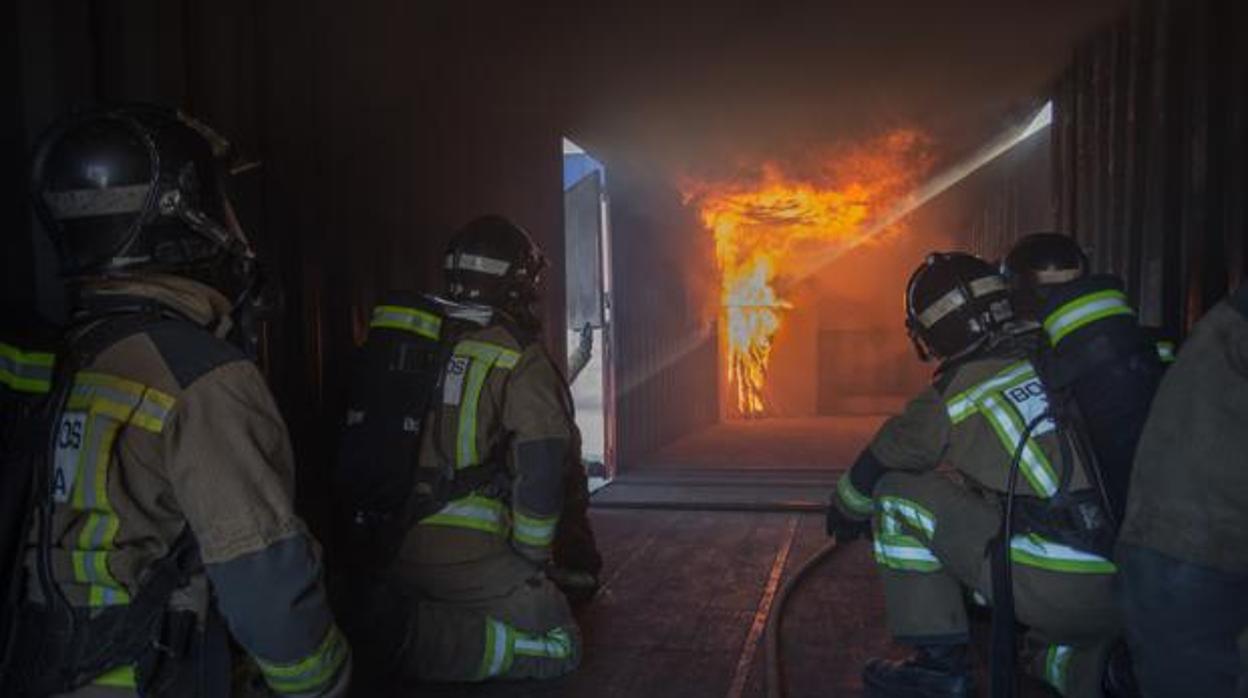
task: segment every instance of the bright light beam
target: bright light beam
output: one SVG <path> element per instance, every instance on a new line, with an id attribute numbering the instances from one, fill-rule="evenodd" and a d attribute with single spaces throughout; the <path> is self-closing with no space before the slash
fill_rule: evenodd
<path id="1" fill-rule="evenodd" d="M 795 284 L 818 272 L 844 254 L 878 235 L 933 199 L 1052 124 L 1053 116 L 1053 104 L 1050 100 L 1037 112 L 1029 122 L 1004 133 L 978 150 L 970 156 L 933 177 L 902 199 L 900 203 L 880 218 L 875 220 L 869 227 L 847 244 L 813 254 L 804 268 L 788 279 Z"/>

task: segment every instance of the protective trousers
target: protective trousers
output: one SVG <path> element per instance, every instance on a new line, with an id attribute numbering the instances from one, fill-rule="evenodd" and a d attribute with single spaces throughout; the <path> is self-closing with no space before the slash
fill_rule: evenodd
<path id="1" fill-rule="evenodd" d="M 1177 698 L 1183 696 L 1201 696 L 1207 698 L 1248 698 L 1248 602 L 1248 575 L 1236 575 L 1177 559 L 1142 546 L 1120 544 L 1115 555 L 1122 571 L 1117 581 L 1137 678 L 1144 693 L 1153 698 Z"/>
<path id="2" fill-rule="evenodd" d="M 415 637 L 400 659 L 400 672 L 405 678 L 444 681 L 477 681 L 490 679 L 551 678 L 571 672 L 578 666 L 581 654 L 580 634 L 565 597 L 534 564 L 508 550 L 503 550 L 486 558 L 454 564 L 409 566 L 402 570 L 403 581 L 413 584 L 423 594 L 416 613 Z"/>
<path id="3" fill-rule="evenodd" d="M 994 495 L 980 495 L 936 473 L 918 474 L 892 472 L 882 478 L 875 489 L 874 548 L 883 580 L 889 629 L 900 642 L 916 645 L 964 643 L 970 638 L 963 590 L 972 589 L 977 601 L 991 604 L 991 580 L 988 545 L 997 534 L 1002 515 Z M 1030 673 L 1070 698 L 1100 698 L 1104 662 L 1121 626 L 1112 595 L 1113 563 L 1031 536 L 1016 536 L 1012 546 L 1014 596 L 1017 619 L 1028 627 L 1023 658 Z"/>

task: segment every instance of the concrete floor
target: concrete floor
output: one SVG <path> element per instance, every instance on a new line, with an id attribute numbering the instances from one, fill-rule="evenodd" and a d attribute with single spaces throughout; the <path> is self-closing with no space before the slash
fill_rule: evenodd
<path id="1" fill-rule="evenodd" d="M 721 423 L 680 439 L 637 465 L 633 472 L 663 471 L 668 472 L 693 472 L 705 470 L 840 470 L 848 467 L 885 419 L 886 415 L 735 420 Z"/>
<path id="2" fill-rule="evenodd" d="M 530 697 L 765 698 L 764 650 L 759 631 L 770 611 L 767 588 L 777 588 L 827 541 L 821 506 L 840 471 L 850 464 L 884 417 L 849 417 L 747 421 L 722 424 L 677 442 L 642 467 L 626 473 L 595 496 L 591 514 L 605 562 L 602 591 L 591 603 L 576 610 L 585 640 L 585 658 L 579 672 L 548 682 L 419 686 L 419 695 L 476 698 Z M 861 697 L 860 670 L 867 657 L 903 655 L 905 650 L 892 644 L 885 631 L 883 598 L 867 542 L 857 541 L 835 552 L 810 575 L 788 602 L 782 631 L 785 684 L 788 698 Z M 812 493 L 802 505 L 774 512 L 752 505 L 785 503 L 804 487 Z M 634 508 L 648 497 L 665 505 L 650 509 Z M 745 502 L 744 511 L 724 510 L 723 501 Z M 1026 696 L 1045 695 L 1033 687 Z M 626 508 L 606 508 L 611 501 Z"/>

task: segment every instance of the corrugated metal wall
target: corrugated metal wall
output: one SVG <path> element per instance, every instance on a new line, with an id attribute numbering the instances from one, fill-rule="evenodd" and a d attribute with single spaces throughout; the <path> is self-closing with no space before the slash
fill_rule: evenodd
<path id="1" fill-rule="evenodd" d="M 1095 267 L 1123 275 L 1145 323 L 1163 326 L 1171 332 L 1187 331 L 1203 312 L 1242 280 L 1248 263 L 1248 66 L 1248 4 L 1238 0 L 1137 0 L 1126 17 L 1079 48 L 1055 89 L 1054 161 L 1058 223 L 1091 249 Z"/>

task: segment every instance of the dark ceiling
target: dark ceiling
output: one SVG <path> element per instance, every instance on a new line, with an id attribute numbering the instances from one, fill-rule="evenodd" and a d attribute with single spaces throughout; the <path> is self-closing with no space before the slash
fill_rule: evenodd
<path id="1" fill-rule="evenodd" d="M 1011 112 L 1026 108 L 1043 92 L 1047 81 L 1068 61 L 1075 42 L 1126 8 L 1125 0 L 984 0 L 837 2 L 728 2 L 588 2 L 535 8 L 528 3 L 500 13 L 494 3 L 469 3 L 445 19 L 462 27 L 448 61 L 467 50 L 487 59 L 489 77 L 512 86 L 507 92 L 515 108 L 545 109 L 554 101 L 569 118 L 568 129 L 607 156 L 643 157 L 668 169 L 711 169 L 742 158 L 777 157 L 891 126 L 917 126 L 954 152 L 982 138 Z"/>

